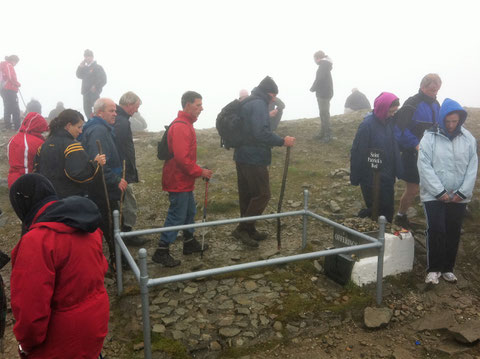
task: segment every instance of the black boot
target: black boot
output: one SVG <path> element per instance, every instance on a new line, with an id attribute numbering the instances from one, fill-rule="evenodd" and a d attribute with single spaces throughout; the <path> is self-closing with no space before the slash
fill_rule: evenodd
<path id="1" fill-rule="evenodd" d="M 183 253 L 184 255 L 188 255 L 193 253 L 200 252 L 202 251 L 202 247 L 200 241 L 199 243 L 195 237 L 192 237 L 187 239 L 185 238 L 184 237 Z M 209 248 L 208 244 L 204 243 L 204 246 L 203 251 L 205 251 Z"/>
<path id="2" fill-rule="evenodd" d="M 134 237 L 127 237 L 123 239 L 125 245 L 135 247 L 139 247 L 143 245 L 148 242 L 148 239 L 137 236 L 132 236 Z M 132 228 L 128 226 L 122 226 L 121 231 L 124 232 L 129 232 L 133 229 Z"/>
<path id="3" fill-rule="evenodd" d="M 152 257 L 152 260 L 157 263 L 161 264 L 166 267 L 174 267 L 180 265 L 181 261 L 175 259 L 170 255 L 169 250 L 169 245 L 166 243 L 160 242 L 159 246 Z"/>

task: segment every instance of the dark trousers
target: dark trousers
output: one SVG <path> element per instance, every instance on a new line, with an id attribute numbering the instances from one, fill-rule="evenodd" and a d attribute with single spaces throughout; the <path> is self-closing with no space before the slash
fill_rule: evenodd
<path id="1" fill-rule="evenodd" d="M 170 204 L 164 226 L 165 227 L 175 226 L 187 224 L 193 224 L 196 212 L 196 205 L 193 193 L 194 192 L 191 191 L 187 192 L 169 192 L 169 198 Z M 173 243 L 176 239 L 178 231 L 161 232 L 160 243 L 162 245 Z M 185 238 L 189 238 L 193 237 L 194 229 L 183 230 L 183 234 Z"/>
<path id="2" fill-rule="evenodd" d="M 106 242 L 109 249 L 110 261 L 113 265 L 114 251 L 114 246 L 113 223 L 113 211 L 119 209 L 118 201 L 112 200 L 110 202 L 110 208 L 112 212 L 112 223 L 110 227 L 109 217 L 108 206 L 103 193 L 99 192 L 94 194 L 89 194 L 88 198 L 94 202 L 97 206 L 101 215 L 102 220 L 99 226 L 103 233 Z"/>
<path id="3" fill-rule="evenodd" d="M 460 239 L 461 227 L 466 207 L 466 203 L 446 203 L 439 201 L 429 201 L 423 203 L 427 222 L 427 228 L 426 232 L 427 236 L 426 242 L 427 246 L 427 272 L 453 272 Z"/>
<path id="4" fill-rule="evenodd" d="M 83 95 L 83 101 L 84 111 L 86 116 L 86 120 L 87 120 L 92 117 L 93 111 L 93 106 L 95 102 L 99 97 L 98 93 L 90 91 Z"/>
<path id="5" fill-rule="evenodd" d="M 386 217 L 387 221 L 391 223 L 393 218 L 394 208 L 394 183 L 381 182 L 379 190 L 379 199 L 378 216 L 382 215 Z M 372 185 L 360 184 L 362 193 L 367 209 L 365 212 L 365 217 L 371 217 L 372 214 L 374 193 Z"/>
<path id="6" fill-rule="evenodd" d="M 240 213 L 241 217 L 245 217 L 261 215 L 265 209 L 271 197 L 269 182 L 269 175 L 267 166 L 263 166 L 247 164 L 236 162 L 237 177 L 240 209 Z M 250 222 L 244 222 L 239 224 L 239 229 L 248 231 L 250 233 L 255 232 L 255 221 Z"/>
<path id="7" fill-rule="evenodd" d="M 14 129 L 18 130 L 20 126 L 20 111 L 18 101 L 17 92 L 10 90 L 5 90 L 5 89 L 1 91 L 1 95 L 3 100 L 4 108 L 4 123 L 6 129 L 12 129 L 12 123 Z"/>

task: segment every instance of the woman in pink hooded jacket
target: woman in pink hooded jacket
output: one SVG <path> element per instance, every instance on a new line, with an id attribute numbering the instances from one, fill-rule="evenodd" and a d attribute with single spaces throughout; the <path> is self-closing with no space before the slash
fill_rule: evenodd
<path id="1" fill-rule="evenodd" d="M 17 55 L 5 56 L 5 61 L 0 62 L 0 93 L 3 100 L 4 108 L 4 119 L 5 127 L 8 131 L 12 129 L 18 130 L 20 126 L 20 112 L 17 94 L 21 85 L 17 80 L 16 73 L 14 68 L 19 61 L 19 57 Z"/>
<path id="2" fill-rule="evenodd" d="M 9 162 L 8 185 L 8 189 L 20 176 L 33 172 L 34 159 L 38 149 L 44 142 L 45 140 L 41 133 L 48 131 L 48 124 L 44 118 L 39 114 L 35 112 L 29 112 L 23 121 L 18 133 L 11 138 L 8 144 L 7 153 Z"/>

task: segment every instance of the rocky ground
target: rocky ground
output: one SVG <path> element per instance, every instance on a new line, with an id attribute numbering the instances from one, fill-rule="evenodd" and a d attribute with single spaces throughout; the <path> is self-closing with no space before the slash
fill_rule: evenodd
<path id="1" fill-rule="evenodd" d="M 154 358 L 411 358 L 480 358 L 480 300 L 478 229 L 479 201 L 475 200 L 470 207 L 471 215 L 466 221 L 456 269 L 459 281 L 455 286 L 444 282 L 433 288 L 424 285 L 425 255 L 425 239 L 421 228 L 414 233 L 416 241 L 414 271 L 386 279 L 384 285 L 384 300 L 380 308 L 375 305 L 375 287 L 371 285 L 360 288 L 351 283 L 341 286 L 324 276 L 323 259 L 246 271 L 193 281 L 170 284 L 150 289 L 150 305 Z M 311 139 L 319 126 L 319 119 L 305 119 L 283 122 L 277 131 L 282 135 L 294 135 L 298 142 L 292 153 L 283 211 L 300 209 L 303 205 L 302 190 L 309 189 L 311 210 L 321 215 L 362 231 L 375 230 L 376 223 L 354 217 L 362 205 L 359 188 L 351 186 L 348 181 L 349 151 L 354 134 L 362 116 L 361 112 L 332 118 L 336 140 L 329 144 L 320 144 Z M 300 218 L 284 218 L 282 222 L 282 249 L 278 251 L 275 239 L 276 221 L 270 220 L 259 223 L 260 228 L 270 233 L 270 238 L 253 250 L 246 247 L 229 235 L 235 226 L 224 226 L 196 232 L 198 237 L 204 235 L 211 248 L 201 259 L 199 255 L 182 256 L 180 240 L 172 247 L 173 256 L 182 260 L 182 266 L 171 269 L 163 268 L 150 261 L 159 235 L 151 235 L 147 244 L 149 277 L 157 277 L 301 253 L 302 223 Z M 111 301 L 110 332 L 105 343 L 106 358 L 143 358 L 141 311 L 138 285 L 131 272 L 125 272 L 125 294 L 117 297 L 113 275 L 105 278 Z M 235 170 L 231 152 L 219 148 L 219 140 L 214 129 L 198 131 L 198 155 L 200 163 L 214 170 L 214 177 L 209 185 L 208 220 L 238 217 L 238 207 Z M 168 206 L 167 195 L 161 192 L 161 162 L 155 158 L 156 144 L 160 137 L 159 133 L 138 133 L 135 137 L 141 182 L 135 185 L 139 208 L 138 228 L 162 227 Z M 5 180 L 0 189 L 3 201 L 0 233 L 1 249 L 9 252 L 18 239 L 19 223 L 9 205 Z M 307 251 L 321 250 L 332 245 L 332 229 L 311 219 L 309 223 Z M 271 168 L 272 199 L 266 213 L 276 213 L 284 161 L 285 149 L 276 148 Z M 4 358 L 15 358 L 15 343 L 12 332 L 13 319 L 9 311 Z M 480 135 L 480 110 L 471 109 L 467 127 L 476 135 Z M 198 221 L 201 217 L 205 184 L 198 180 L 196 191 Z M 410 217 L 420 224 L 424 223 L 422 207 L 418 204 L 410 209 Z M 5 138 L 0 142 L 1 152 L 0 174 L 6 178 Z M 9 268 L 4 268 L 1 273 L 9 290 Z M 400 197 L 403 188 L 401 183 L 397 184 L 396 198 Z M 138 250 L 131 247 L 131 252 L 136 259 Z"/>

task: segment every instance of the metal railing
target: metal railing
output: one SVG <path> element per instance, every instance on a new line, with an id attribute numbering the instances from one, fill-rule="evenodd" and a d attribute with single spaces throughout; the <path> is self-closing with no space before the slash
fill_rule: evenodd
<path id="1" fill-rule="evenodd" d="M 142 312 L 144 347 L 144 358 L 152 359 L 150 318 L 149 307 L 149 288 L 159 285 L 202 278 L 249 269 L 281 264 L 339 254 L 353 253 L 372 248 L 378 248 L 376 295 L 376 302 L 380 306 L 382 299 L 383 261 L 384 254 L 385 232 L 386 220 L 384 216 L 379 217 L 379 230 L 377 239 L 342 225 L 312 212 L 308 210 L 308 201 L 309 195 L 308 191 L 304 189 L 304 206 L 303 210 L 256 216 L 221 220 L 160 228 L 127 232 L 120 232 L 119 213 L 114 210 L 114 229 L 117 276 L 117 287 L 118 295 L 123 294 L 122 253 L 139 283 L 142 306 Z M 313 218 L 367 241 L 369 243 L 288 256 L 209 269 L 157 278 L 149 278 L 146 259 L 147 255 L 146 249 L 142 248 L 138 251 L 139 266 L 135 261 L 121 238 L 159 233 L 168 231 L 217 226 L 252 221 L 279 218 L 289 216 L 303 216 L 302 249 L 306 247 L 308 218 Z"/>

